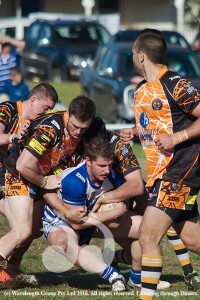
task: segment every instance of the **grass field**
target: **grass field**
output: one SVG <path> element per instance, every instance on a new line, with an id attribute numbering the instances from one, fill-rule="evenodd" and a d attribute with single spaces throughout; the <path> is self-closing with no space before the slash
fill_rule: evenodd
<path id="1" fill-rule="evenodd" d="M 28 273 L 35 274 L 41 279 L 41 286 L 38 288 L 28 288 L 28 287 L 15 290 L 8 289 L 4 290 L 0 290 L 0 299 L 5 300 L 10 299 L 23 300 L 37 299 L 50 300 L 54 299 L 58 300 L 62 299 L 85 300 L 90 298 L 94 299 L 105 299 L 109 300 L 122 298 L 123 300 L 138 299 L 138 295 L 139 291 L 135 289 L 128 290 L 124 293 L 112 293 L 109 285 L 95 275 L 90 274 L 78 268 L 74 268 L 64 273 L 54 273 L 47 270 L 43 264 L 42 259 L 42 254 L 47 250 L 48 245 L 44 237 L 41 237 L 33 242 L 31 246 L 25 255 L 22 264 L 22 270 Z M 183 273 L 177 261 L 174 253 L 169 243 L 163 238 L 162 246 L 164 257 L 164 266 L 162 278 L 169 281 L 171 285 L 170 289 L 158 292 L 159 299 L 200 299 L 200 291 L 196 293 L 192 291 L 189 291 L 183 281 Z M 81 93 L 79 83 L 65 83 L 63 84 L 53 84 L 57 90 L 60 98 L 67 106 L 70 99 Z M 133 147 L 142 168 L 144 179 L 146 175 L 146 166 L 144 154 L 139 143 L 136 143 Z M 0 235 L 4 234 L 8 228 L 8 224 L 2 215 L 0 218 Z M 191 254 L 192 263 L 196 270 L 200 272 L 200 259 L 197 255 Z M 119 268 L 127 280 L 129 273 L 129 267 L 121 264 Z M 94 239 L 92 244 L 102 248 L 102 242 L 96 239 Z M 30 83 L 31 88 L 34 85 Z"/>

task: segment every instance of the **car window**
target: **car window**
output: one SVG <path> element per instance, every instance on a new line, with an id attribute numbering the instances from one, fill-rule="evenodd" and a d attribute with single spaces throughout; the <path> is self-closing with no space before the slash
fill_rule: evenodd
<path id="1" fill-rule="evenodd" d="M 168 55 L 167 60 L 167 65 L 169 69 L 178 73 L 182 76 L 200 76 L 200 70 L 198 64 L 197 66 L 197 61 L 194 56 L 193 53 L 174 53 L 173 55 L 171 54 Z"/>
<path id="2" fill-rule="evenodd" d="M 110 39 L 111 35 L 109 33 L 104 27 L 100 26 L 96 26 L 96 40 L 98 43 L 99 44 L 103 43 L 103 44 L 107 43 Z"/>
<path id="3" fill-rule="evenodd" d="M 59 40 L 59 36 L 62 42 L 71 43 L 69 42 L 77 43 L 81 43 L 86 42 L 84 43 L 90 42 L 88 43 L 95 42 L 91 30 L 89 30 L 89 27 L 77 24 L 71 25 L 60 25 L 55 27 L 55 32 L 57 33 L 57 37 Z"/>
<path id="4" fill-rule="evenodd" d="M 169 32 L 168 34 L 164 33 L 166 40 L 168 43 L 176 45 L 179 45 L 185 48 L 188 48 L 189 46 L 186 40 L 180 35 L 180 36 L 175 33 L 174 34 L 172 33 L 170 34 Z"/>

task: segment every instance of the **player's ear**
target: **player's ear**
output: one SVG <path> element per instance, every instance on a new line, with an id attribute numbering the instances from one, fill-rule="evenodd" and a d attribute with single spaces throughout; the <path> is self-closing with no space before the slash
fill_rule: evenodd
<path id="1" fill-rule="evenodd" d="M 88 156 L 85 156 L 84 158 L 88 167 L 89 166 L 91 165 L 91 162 Z"/>
<path id="2" fill-rule="evenodd" d="M 31 104 L 31 105 L 37 100 L 37 96 L 32 96 L 29 100 Z"/>

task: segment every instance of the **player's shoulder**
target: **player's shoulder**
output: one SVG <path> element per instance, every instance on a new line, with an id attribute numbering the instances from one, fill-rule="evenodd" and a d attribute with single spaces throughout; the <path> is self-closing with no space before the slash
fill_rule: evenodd
<path id="1" fill-rule="evenodd" d="M 144 78 L 141 82 L 139 82 L 135 89 L 136 92 L 140 87 L 141 87 L 147 82 Z"/>
<path id="2" fill-rule="evenodd" d="M 72 183 L 80 184 L 82 182 L 84 185 L 86 182 L 86 176 L 87 174 L 86 165 L 85 161 L 82 162 L 77 165 L 77 166 L 65 169 L 61 174 L 62 182 L 65 183 L 69 182 Z"/>

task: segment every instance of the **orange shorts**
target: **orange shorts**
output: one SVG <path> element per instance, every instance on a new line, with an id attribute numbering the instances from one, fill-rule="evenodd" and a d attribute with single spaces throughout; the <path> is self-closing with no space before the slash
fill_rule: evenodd
<path id="1" fill-rule="evenodd" d="M 166 214 L 170 216 L 174 223 L 188 220 L 198 216 L 197 198 L 199 190 L 198 188 L 188 187 L 188 186 L 166 181 L 158 180 L 155 184 L 151 190 L 149 199 L 147 200 L 149 206 L 153 206 L 158 208 L 165 212 Z"/>
<path id="2" fill-rule="evenodd" d="M 6 170 L 5 175 L 5 185 L 4 189 L 3 187 L 1 188 L 5 190 L 4 191 L 5 197 L 16 196 L 27 196 L 33 198 L 35 201 L 37 197 L 38 187 L 22 178 L 19 179 L 15 177 L 10 173 Z"/>

